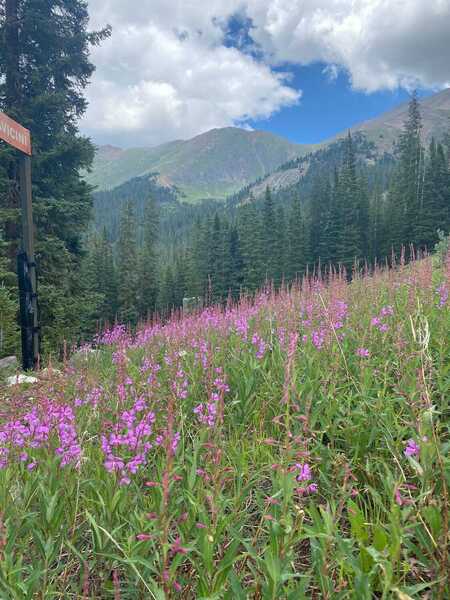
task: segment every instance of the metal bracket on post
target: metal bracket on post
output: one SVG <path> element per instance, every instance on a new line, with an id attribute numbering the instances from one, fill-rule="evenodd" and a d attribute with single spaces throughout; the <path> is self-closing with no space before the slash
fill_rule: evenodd
<path id="1" fill-rule="evenodd" d="M 39 360 L 39 332 L 36 267 L 34 254 L 31 179 L 31 158 L 27 155 L 21 155 L 19 176 L 20 182 L 20 193 L 22 213 L 23 246 L 22 251 L 23 256 L 21 261 L 19 256 L 19 266 L 22 262 L 22 275 L 19 270 L 19 280 L 22 335 L 22 344 L 23 366 L 25 370 L 37 368 Z"/>
<path id="2" fill-rule="evenodd" d="M 20 195 L 22 214 L 22 249 L 18 256 L 18 270 L 22 339 L 22 348 L 23 366 L 25 370 L 36 368 L 39 363 L 39 331 L 37 289 L 37 278 L 34 254 L 32 202 L 31 157 L 32 152 L 30 131 L 0 111 L 0 139 L 21 152 L 19 173 Z"/>

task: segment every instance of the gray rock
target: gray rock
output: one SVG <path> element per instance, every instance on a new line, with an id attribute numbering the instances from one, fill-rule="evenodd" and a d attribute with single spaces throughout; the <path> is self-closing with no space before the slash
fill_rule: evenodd
<path id="1" fill-rule="evenodd" d="M 29 383 L 35 383 L 39 381 L 36 377 L 30 376 L 23 374 L 18 374 L 9 377 L 5 380 L 8 386 L 13 386 L 18 384 Z"/>
<path id="2" fill-rule="evenodd" d="M 16 356 L 9 356 L 2 359 L 0 359 L 0 370 L 6 369 L 9 368 L 16 368 L 18 364 L 18 360 Z"/>

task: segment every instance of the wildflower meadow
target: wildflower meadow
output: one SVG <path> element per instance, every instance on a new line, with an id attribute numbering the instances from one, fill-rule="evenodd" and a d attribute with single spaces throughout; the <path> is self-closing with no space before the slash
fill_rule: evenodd
<path id="1" fill-rule="evenodd" d="M 371 599 L 448 598 L 449 483 L 450 309 L 450 255 L 441 262 L 431 257 L 355 276 L 350 284 L 342 274 L 312 276 L 276 293 L 267 287 L 256 297 L 159 322 L 144 324 L 134 333 L 119 325 L 101 334 L 63 365 L 49 365 L 34 384 L 16 385 L 0 390 L 0 599 L 230 599 Z"/>

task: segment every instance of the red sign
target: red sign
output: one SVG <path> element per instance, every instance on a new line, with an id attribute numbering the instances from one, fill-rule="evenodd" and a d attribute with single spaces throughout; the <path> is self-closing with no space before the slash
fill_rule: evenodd
<path id="1" fill-rule="evenodd" d="M 26 129 L 10 118 L 5 113 L 0 112 L 0 138 L 17 149 L 31 156 L 31 138 L 29 130 Z"/>

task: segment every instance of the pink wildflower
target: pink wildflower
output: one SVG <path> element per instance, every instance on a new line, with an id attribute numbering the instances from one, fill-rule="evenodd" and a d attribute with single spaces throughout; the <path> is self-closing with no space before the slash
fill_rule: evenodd
<path id="1" fill-rule="evenodd" d="M 360 347 L 356 351 L 357 356 L 365 358 L 369 358 L 370 357 L 370 353 L 368 349 Z"/>
<path id="2" fill-rule="evenodd" d="M 410 457 L 415 456 L 419 456 L 420 450 L 420 446 L 412 439 L 407 440 L 407 445 L 404 451 L 405 456 Z"/>
<path id="3" fill-rule="evenodd" d="M 310 467 L 307 462 L 306 464 L 296 464 L 295 466 L 299 473 L 296 478 L 297 481 L 309 481 L 312 477 L 312 473 Z"/>

